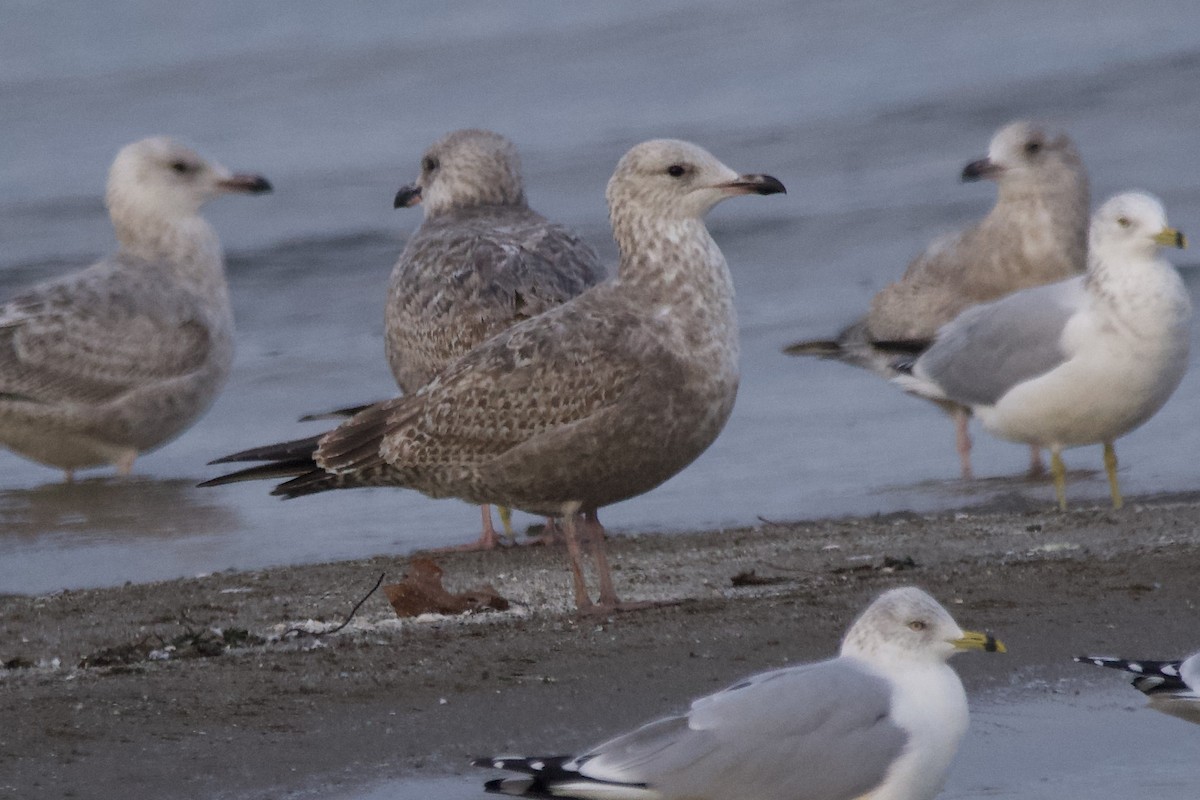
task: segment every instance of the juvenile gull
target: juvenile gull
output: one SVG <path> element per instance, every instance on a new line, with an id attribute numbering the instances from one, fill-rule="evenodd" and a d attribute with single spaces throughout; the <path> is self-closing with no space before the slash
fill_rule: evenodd
<path id="1" fill-rule="evenodd" d="M 222 460 L 273 462 L 216 479 L 209 484 L 256 478 L 293 477 L 272 492 L 287 498 L 337 488 L 386 485 L 413 488 L 433 497 L 455 496 L 476 503 L 495 503 L 564 519 L 576 604 L 583 610 L 592 606 L 584 579 L 578 522 L 601 507 L 651 490 L 690 464 L 720 433 L 733 407 L 738 384 L 738 336 L 731 279 L 725 260 L 702 219 L 717 202 L 734 195 L 783 193 L 783 184 L 766 175 L 738 175 L 695 144 L 659 139 L 635 146 L 621 160 L 606 190 L 611 220 L 621 259 L 617 277 L 485 341 L 445 369 L 414 394 L 372 406 L 325 436 L 247 451 Z M 591 520 L 584 527 L 592 540 L 603 608 L 618 605 L 599 524 Z"/>
<path id="2" fill-rule="evenodd" d="M 946 660 L 960 650 L 1004 651 L 1004 646 L 989 635 L 962 630 L 943 607 L 921 589 L 907 587 L 890 590 L 875 600 L 848 630 L 837 658 L 753 675 L 720 692 L 695 700 L 685 714 L 658 720 L 576 755 L 534 758 L 498 757 L 477 760 L 476 765 L 525 773 L 524 777 L 493 780 L 485 784 L 488 792 L 529 797 L 600 798 L 615 800 L 722 800 L 745 797 L 760 800 L 849 800 L 866 797 L 893 800 L 929 800 L 941 789 L 960 740 L 968 725 L 968 708 L 962 684 Z"/>
<path id="3" fill-rule="evenodd" d="M 1147 696 L 1149 706 L 1159 711 L 1200 725 L 1200 651 L 1184 660 L 1164 661 L 1130 660 L 1118 658 L 1094 656 L 1076 656 L 1074 661 L 1123 670 L 1135 675 L 1132 685 Z"/>
<path id="4" fill-rule="evenodd" d="M 0 308 L 0 444 L 29 459 L 64 470 L 68 483 L 77 469 L 112 464 L 122 476 L 129 473 L 137 456 L 165 444 L 190 426 L 211 404 L 227 379 L 233 355 L 233 321 L 220 243 L 214 229 L 197 213 L 206 201 L 229 192 L 262 193 L 272 188 L 262 176 L 234 174 L 166 137 L 155 137 L 128 145 L 119 152 L 109 172 L 106 202 L 120 247 L 115 254 L 83 270 L 27 289 Z"/>
<path id="5" fill-rule="evenodd" d="M 423 155 L 417 181 L 397 191 L 394 207 L 424 206 L 424 222 L 409 239 L 392 272 L 385 314 L 386 355 L 395 379 L 405 395 L 414 393 L 452 362 L 488 338 L 566 301 L 605 279 L 605 272 L 594 252 L 574 233 L 531 210 L 525 198 L 518 153 L 512 143 L 497 133 L 484 130 L 458 130 L 439 139 Z M 487 504 L 482 507 L 483 532 L 478 542 L 463 549 L 494 547 L 498 542 Z M 348 417 L 366 408 L 361 406 L 346 410 Z M 506 509 L 500 510 L 507 529 Z"/>
<path id="6" fill-rule="evenodd" d="M 997 299 L 1014 291 L 1061 280 L 1083 272 L 1086 265 L 1089 190 L 1086 171 L 1071 139 L 1065 133 L 1052 133 L 1026 120 L 1006 125 L 993 136 L 987 157 L 965 165 L 962 180 L 995 179 L 999 190 L 995 206 L 982 220 L 964 231 L 939 238 L 909 265 L 901 280 L 887 286 L 874 297 L 868 314 L 841 332 L 835 340 L 800 341 L 785 348 L 785 353 L 830 358 L 868 369 L 890 380 L 897 375 L 891 365 L 898 349 L 917 354 L 929 345 L 939 328 L 972 305 Z M 940 405 L 953 416 L 963 479 L 972 477 L 967 409 L 944 401 Z M 1031 474 L 1042 472 L 1037 447 L 1031 449 Z"/>
<path id="7" fill-rule="evenodd" d="M 934 344 L 911 365 L 911 373 L 897 378 L 906 388 L 935 400 L 949 400 L 969 407 L 988 431 L 1002 438 L 1049 448 L 1059 508 L 1066 509 L 1065 472 L 1060 451 L 1065 447 L 1102 443 L 1114 509 L 1122 506 L 1113 440 L 1136 428 L 1158 411 L 1178 385 L 1187 367 L 1191 305 L 1186 288 L 1175 269 L 1156 254 L 1160 246 L 1185 247 L 1184 236 L 1168 226 L 1163 208 L 1157 199 L 1142 193 L 1124 193 L 1109 200 L 1093 215 L 1087 275 L 1015 293 L 1000 300 L 970 308 L 940 331 Z"/>

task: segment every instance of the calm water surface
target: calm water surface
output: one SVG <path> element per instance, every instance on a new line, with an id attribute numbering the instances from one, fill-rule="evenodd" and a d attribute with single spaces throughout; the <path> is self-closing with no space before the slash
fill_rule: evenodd
<path id="1" fill-rule="evenodd" d="M 1200 233 L 1200 198 L 1194 166 L 1200 162 L 1200 5 L 1188 0 L 964 3 L 925 1 L 891 8 L 871 2 L 611 2 L 603 4 L 463 3 L 244 4 L 178 8 L 133 1 L 75 6 L 68 14 L 37 0 L 7 5 L 0 33 L 0 243 L 0 296 L 93 260 L 113 246 L 100 198 L 108 162 L 122 143 L 161 131 L 181 136 L 233 168 L 262 171 L 277 187 L 271 197 L 223 199 L 209 211 L 227 246 L 239 329 L 236 371 L 211 413 L 178 441 L 138 462 L 136 480 L 94 479 L 63 487 L 56 472 L 0 452 L 0 592 L 36 592 L 284 563 L 318 561 L 466 541 L 477 533 L 477 513 L 467 505 L 388 490 L 336 493 L 284 503 L 268 497 L 264 484 L 199 491 L 192 484 L 216 473 L 205 461 L 243 446 L 318 432 L 294 421 L 303 413 L 394 393 L 382 353 L 382 305 L 388 272 L 419 213 L 391 210 L 393 191 L 414 176 L 419 153 L 442 132 L 465 125 L 495 128 L 519 143 L 533 206 L 579 229 L 612 262 L 602 187 L 621 153 L 639 140 L 668 134 L 701 142 L 737 170 L 771 172 L 789 185 L 788 196 L 740 198 L 719 207 L 709 219 L 735 273 L 743 341 L 743 383 L 734 416 L 719 441 L 693 467 L 654 492 L 604 511 L 612 529 L 666 531 L 851 513 L 955 507 L 1000 497 L 1050 504 L 1050 487 L 1006 478 L 1025 468 L 1025 449 L 977 436 L 977 472 L 994 480 L 960 484 L 948 424 L 933 409 L 843 365 L 784 358 L 778 348 L 795 338 L 828 335 L 853 318 L 929 239 L 987 211 L 993 187 L 957 183 L 960 166 L 983 153 L 993 129 L 1017 116 L 1045 117 L 1073 133 L 1091 170 L 1096 200 L 1134 186 L 1160 194 L 1178 228 Z M 1200 379 L 1192 372 L 1162 413 L 1119 444 L 1128 494 L 1200 487 L 1195 407 Z M 1103 476 L 1084 472 L 1069 488 L 1074 501 L 1105 499 Z M 1095 471 L 1101 458 L 1096 447 L 1068 454 L 1069 466 Z"/>

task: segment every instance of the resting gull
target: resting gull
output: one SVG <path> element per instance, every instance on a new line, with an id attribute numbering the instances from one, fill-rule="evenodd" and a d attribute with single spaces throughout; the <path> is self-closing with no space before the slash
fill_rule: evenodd
<path id="1" fill-rule="evenodd" d="M 1060 452 L 1065 447 L 1102 443 L 1114 509 L 1122 507 L 1113 441 L 1142 424 L 1160 409 L 1178 385 L 1187 367 L 1191 305 L 1184 283 L 1171 265 L 1156 254 L 1160 246 L 1185 247 L 1184 236 L 1167 225 L 1164 209 L 1156 198 L 1137 192 L 1113 196 L 1094 214 L 1091 228 L 1087 275 L 1015 293 L 1000 300 L 970 308 L 940 331 L 934 344 L 911 365 L 911 374 L 896 378 L 912 391 L 937 400 L 949 400 L 969 407 L 988 431 L 1002 438 L 1049 448 L 1058 504 L 1066 510 L 1065 471 Z"/>
<path id="2" fill-rule="evenodd" d="M 946 661 L 962 649 L 1004 653 L 1004 646 L 988 634 L 963 631 L 943 607 L 919 588 L 905 587 L 886 591 L 869 606 L 847 632 L 838 658 L 783 668 L 751 676 L 718 693 L 695 700 L 685 714 L 657 720 L 576 755 L 534 758 L 500 757 L 476 760 L 476 765 L 525 773 L 523 777 L 492 780 L 485 785 L 488 792 L 527 797 L 601 798 L 612 800 L 719 800 L 744 797 L 759 800 L 848 800 L 868 798 L 895 800 L 929 800 L 940 791 L 969 718 L 963 685 Z"/>
<path id="3" fill-rule="evenodd" d="M 115 254 L 79 272 L 29 288 L 0 307 L 0 444 L 24 457 L 63 470 L 69 483 L 77 469 L 113 464 L 121 476 L 129 473 L 137 456 L 167 443 L 193 424 L 217 396 L 229 373 L 233 354 L 233 320 L 220 243 L 214 229 L 197 213 L 208 200 L 229 192 L 262 193 L 272 188 L 260 175 L 233 174 L 166 137 L 154 137 L 129 144 L 118 153 L 109 173 L 106 202 L 120 247 Z"/>
<path id="4" fill-rule="evenodd" d="M 287 498 L 337 488 L 386 485 L 412 488 L 434 497 L 454 496 L 476 503 L 495 503 L 564 519 L 576 604 L 582 611 L 591 608 L 577 527 L 581 517 L 592 544 L 603 609 L 618 605 L 599 523 L 587 518 L 599 508 L 649 491 L 688 466 L 717 438 L 732 409 L 738 385 L 738 335 L 731 278 L 723 256 L 702 219 L 715 204 L 733 195 L 783 193 L 783 184 L 767 175 L 738 175 L 697 145 L 675 140 L 655 140 L 635 146 L 620 161 L 606 192 L 620 260 L 617 277 L 485 341 L 441 372 L 414 394 L 372 406 L 324 436 L 246 451 L 221 460 L 272 462 L 218 478 L 209 484 L 256 478 L 292 477 L 272 492 Z"/>
<path id="5" fill-rule="evenodd" d="M 1150 707 L 1162 712 L 1200 725 L 1200 651 L 1183 660 L 1164 661 L 1130 660 L 1118 658 L 1094 656 L 1074 657 L 1077 662 L 1118 669 L 1134 674 L 1132 685 L 1148 697 Z"/>
<path id="6" fill-rule="evenodd" d="M 898 350 L 916 354 L 929 345 L 938 329 L 971 305 L 995 300 L 1014 291 L 1061 280 L 1085 271 L 1090 196 L 1086 171 L 1072 141 L 1065 133 L 1053 133 L 1028 121 L 1016 121 L 1000 129 L 991 140 L 988 157 L 968 163 L 961 174 L 964 181 L 992 179 L 999 185 L 996 205 L 983 219 L 965 231 L 939 238 L 909 265 L 902 279 L 887 286 L 874 297 L 868 314 L 841 332 L 835 340 L 800 341 L 785 348 L 785 353 L 831 358 L 871 370 L 890 380 L 896 374 L 891 365 Z M 962 477 L 972 477 L 967 408 L 951 403 L 940 403 L 953 416 Z M 1031 475 L 1042 471 L 1038 448 L 1031 448 Z"/>
<path id="7" fill-rule="evenodd" d="M 422 156 L 418 180 L 398 191 L 393 204 L 398 208 L 422 204 L 425 221 L 409 239 L 392 273 L 385 314 L 385 342 L 388 361 L 399 387 L 406 395 L 415 393 L 454 360 L 497 333 L 568 300 L 605 279 L 605 272 L 594 252 L 572 231 L 548 220 L 530 208 L 525 197 L 518 153 L 512 143 L 495 132 L 471 129 L 454 131 L 434 143 Z M 458 549 L 492 548 L 498 543 L 488 505 L 482 507 L 483 532 L 478 542 Z M 348 417 L 365 409 L 365 405 L 343 410 Z M 507 510 L 501 507 L 501 517 L 508 529 Z"/>

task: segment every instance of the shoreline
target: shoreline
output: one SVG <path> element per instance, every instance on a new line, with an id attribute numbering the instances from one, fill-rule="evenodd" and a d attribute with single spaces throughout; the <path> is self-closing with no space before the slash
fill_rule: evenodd
<path id="1" fill-rule="evenodd" d="M 1007 657 L 955 659 L 969 692 L 1011 685 L 1014 675 L 1060 675 L 1081 685 L 1115 679 L 1072 667 L 1070 656 L 1095 651 L 1168 656 L 1196 647 L 1200 629 L 1193 615 L 1168 613 L 1200 602 L 1200 499 L 1191 493 L 1129 500 L 1125 510 L 1079 509 L 1064 514 L 1018 510 L 965 511 L 764 524 L 752 529 L 613 537 L 609 545 L 618 591 L 627 600 L 676 601 L 662 607 L 593 618 L 572 614 L 565 555 L 553 546 L 435 555 L 452 592 L 489 582 L 515 606 L 508 612 L 398 621 L 381 592 L 372 595 L 345 629 L 332 635 L 282 635 L 297 625 L 334 626 L 384 573 L 394 583 L 406 571 L 408 559 L 388 557 L 238 572 L 119 587 L 0 598 L 0 661 L 13 666 L 0 670 L 0 797 L 276 797 L 322 785 L 355 786 L 391 777 L 465 771 L 468 757 L 497 752 L 584 745 L 750 673 L 833 654 L 841 634 L 872 596 L 891 586 L 913 583 L 932 591 L 966 627 L 991 629 L 1010 646 Z M 738 574 L 755 576 L 749 585 L 733 586 Z"/>

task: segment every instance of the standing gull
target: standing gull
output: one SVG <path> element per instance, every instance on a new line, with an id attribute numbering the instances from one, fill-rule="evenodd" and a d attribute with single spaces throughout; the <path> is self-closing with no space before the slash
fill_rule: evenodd
<path id="1" fill-rule="evenodd" d="M 1130 660 L 1110 657 L 1088 656 L 1075 657 L 1074 661 L 1123 670 L 1135 675 L 1132 685 L 1148 697 L 1150 707 L 1169 715 L 1200 725 L 1200 651 L 1184 660 L 1164 661 Z"/>
<path id="2" fill-rule="evenodd" d="M 939 238 L 909 265 L 901 280 L 887 286 L 874 297 L 868 314 L 841 332 L 835 340 L 800 341 L 785 348 L 785 353 L 831 358 L 869 369 L 890 380 L 897 375 L 891 364 L 900 349 L 914 354 L 927 347 L 941 327 L 971 305 L 994 300 L 1015 291 L 1064 279 L 1084 271 L 1086 263 L 1089 192 L 1086 172 L 1072 140 L 1064 133 L 1052 134 L 1032 122 L 1016 121 L 999 130 L 992 139 L 987 157 L 967 164 L 961 173 L 964 181 L 992 179 L 999 185 L 996 205 L 983 219 L 965 231 Z M 967 409 L 963 406 L 942 402 L 941 406 L 953 416 L 963 479 L 972 477 Z M 1042 469 L 1037 447 L 1031 449 L 1031 473 L 1038 474 Z"/>
<path id="3" fill-rule="evenodd" d="M 620 260 L 617 277 L 485 341 L 453 363 L 414 394 L 372 406 L 325 436 L 246 451 L 221 460 L 272 462 L 215 479 L 210 484 L 257 478 L 293 477 L 272 492 L 287 498 L 337 488 L 386 485 L 412 488 L 434 497 L 456 496 L 474 503 L 497 503 L 539 514 L 563 517 L 577 607 L 591 609 L 577 527 L 583 517 L 596 563 L 602 608 L 618 605 L 599 524 L 587 518 L 599 508 L 649 491 L 688 466 L 717 438 L 732 409 L 738 386 L 738 335 L 731 278 L 724 257 L 702 221 L 715 204 L 733 195 L 783 193 L 783 184 L 767 175 L 738 175 L 697 145 L 675 140 L 655 140 L 635 146 L 620 161 L 606 192 Z"/>
<path id="4" fill-rule="evenodd" d="M 734 797 L 761 800 L 848 800 L 870 798 L 893 800 L 930 800 L 940 791 L 968 721 L 967 701 L 961 682 L 946 660 L 962 649 L 1004 653 L 1004 646 L 989 635 L 962 630 L 938 601 L 915 587 L 888 590 L 869 606 L 847 632 L 838 658 L 775 670 L 751 676 L 718 693 L 695 700 L 685 714 L 658 720 L 576 755 L 539 758 L 503 757 L 477 760 L 476 765 L 525 773 L 525 777 L 494 780 L 485 785 L 488 792 L 527 797 L 599 798 L 614 800 L 726 800 Z"/>
<path id="5" fill-rule="evenodd" d="M 1168 226 L 1160 201 L 1144 193 L 1125 193 L 1108 200 L 1095 214 L 1091 225 L 1089 262 L 1087 275 L 1018 292 L 995 302 L 970 308 L 941 330 L 934 344 L 897 381 L 912 391 L 935 400 L 947 400 L 970 407 L 987 430 L 1002 438 L 1049 448 L 1058 504 L 1065 511 L 1065 469 L 1061 457 L 1062 448 L 1102 442 L 1114 509 L 1122 506 L 1113 440 L 1138 427 L 1158 411 L 1178 385 L 1187 367 L 1191 305 L 1185 286 L 1174 268 L 1156 254 L 1160 246 L 1185 247 L 1184 236 Z"/>
<path id="6" fill-rule="evenodd" d="M 63 470 L 69 483 L 77 469 L 113 464 L 121 475 L 129 474 L 137 456 L 165 444 L 190 426 L 211 404 L 227 379 L 233 355 L 233 320 L 219 237 L 198 212 L 206 201 L 229 192 L 262 193 L 272 188 L 260 175 L 235 175 L 164 136 L 131 143 L 119 152 L 110 170 L 105 200 L 120 246 L 115 254 L 79 272 L 30 288 L 0 307 L 0 444 L 29 459 Z"/>
<path id="7" fill-rule="evenodd" d="M 416 392 L 453 361 L 482 342 L 520 322 L 567 301 L 605 279 L 605 272 L 594 252 L 576 234 L 533 211 L 526 202 L 517 150 L 505 137 L 486 130 L 458 130 L 443 137 L 424 152 L 417 181 L 400 189 L 393 202 L 396 208 L 422 204 L 425 221 L 409 239 L 392 272 L 385 314 L 386 357 L 399 387 L 406 396 Z M 483 532 L 478 542 L 460 549 L 490 548 L 499 543 L 487 504 L 482 507 Z M 346 409 L 350 417 L 367 406 Z M 500 510 L 507 529 L 506 509 Z"/>

